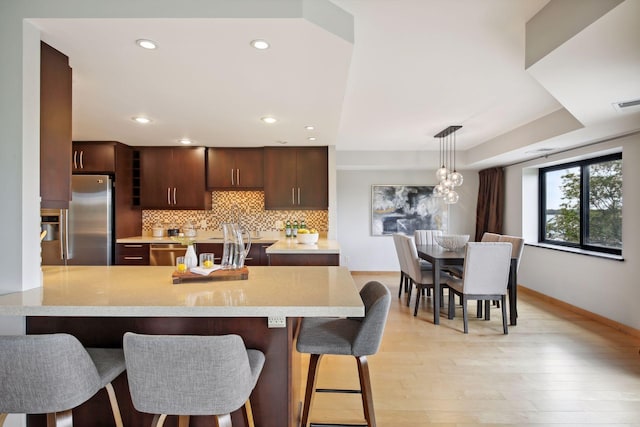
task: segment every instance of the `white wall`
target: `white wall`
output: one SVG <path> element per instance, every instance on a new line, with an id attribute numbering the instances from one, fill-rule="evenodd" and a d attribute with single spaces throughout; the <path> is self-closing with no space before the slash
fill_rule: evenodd
<path id="1" fill-rule="evenodd" d="M 379 184 L 435 185 L 435 170 L 342 170 L 338 169 L 337 174 L 337 188 L 338 239 L 341 249 L 341 265 L 346 265 L 351 271 L 400 271 L 395 250 L 391 236 L 371 236 L 371 185 Z M 475 233 L 475 222 L 478 186 L 478 172 L 462 171 L 465 183 L 459 188 L 460 200 L 457 204 L 449 206 L 449 233 L 470 234 L 472 239 Z"/>
<path id="2" fill-rule="evenodd" d="M 637 187 L 640 180 L 640 133 L 623 138 L 507 168 L 506 173 L 505 233 L 524 236 L 527 242 L 537 242 L 537 169 L 550 164 L 599 155 L 621 147 L 623 151 L 623 262 L 619 261 L 530 246 L 525 247 L 519 274 L 519 283 L 526 287 L 636 329 L 640 329 L 640 311 L 637 306 L 640 299 L 640 269 L 638 265 L 640 254 L 640 238 L 637 222 L 640 217 L 640 192 Z"/>

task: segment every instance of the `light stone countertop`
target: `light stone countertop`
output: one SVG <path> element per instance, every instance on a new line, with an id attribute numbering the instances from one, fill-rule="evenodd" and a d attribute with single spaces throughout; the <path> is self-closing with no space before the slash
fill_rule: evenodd
<path id="1" fill-rule="evenodd" d="M 173 285 L 171 275 L 175 267 L 167 266 L 42 266 L 44 286 L 38 288 L 0 296 L 0 315 L 21 316 L 51 316 L 164 317 L 266 317 L 273 316 L 296 317 L 340 316 L 364 316 L 364 308 L 357 288 L 346 267 L 249 267 L 249 279 L 232 281 L 205 281 L 189 282 Z"/>
<path id="2" fill-rule="evenodd" d="M 262 232 L 259 238 L 252 237 L 252 244 L 272 244 L 266 250 L 266 254 L 340 254 L 340 248 L 339 243 L 335 240 L 331 240 L 321 237 L 316 244 L 301 244 L 294 238 L 285 238 L 282 233 L 274 232 Z M 142 235 L 133 237 L 117 239 L 117 243 L 141 244 L 142 243 L 178 243 L 169 237 L 153 237 L 149 235 Z M 194 239 L 195 243 L 223 243 L 223 239 L 220 232 L 199 232 Z"/>

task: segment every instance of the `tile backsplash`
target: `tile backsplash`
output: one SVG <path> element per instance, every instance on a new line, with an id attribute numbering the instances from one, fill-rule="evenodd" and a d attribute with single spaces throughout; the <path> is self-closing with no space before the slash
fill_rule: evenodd
<path id="1" fill-rule="evenodd" d="M 267 231 L 276 230 L 276 221 L 297 220 L 305 220 L 309 228 L 315 228 L 321 231 L 328 231 L 328 210 L 287 210 L 283 211 L 265 210 L 264 205 L 264 191 L 214 191 L 212 195 L 212 210 L 142 210 L 142 217 L 143 234 L 151 233 L 153 225 L 160 222 L 165 226 L 169 223 L 174 223 L 181 227 L 187 221 L 191 221 L 198 229 L 212 231 L 220 230 L 220 224 L 226 222 L 238 222 L 247 230 L 258 230 Z"/>

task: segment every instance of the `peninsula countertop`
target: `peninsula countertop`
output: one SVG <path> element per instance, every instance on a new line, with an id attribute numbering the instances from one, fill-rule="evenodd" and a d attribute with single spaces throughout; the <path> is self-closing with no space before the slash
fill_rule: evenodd
<path id="1" fill-rule="evenodd" d="M 337 241 L 321 237 L 316 244 L 300 244 L 296 238 L 287 238 L 280 233 L 271 233 L 265 232 L 259 237 L 252 237 L 252 244 L 271 244 L 266 250 L 266 254 L 340 254 L 340 246 Z M 148 244 L 179 243 L 169 237 L 154 237 L 145 235 L 117 239 L 117 243 L 128 244 Z M 223 239 L 220 233 L 200 233 L 193 238 L 195 243 L 223 243 Z"/>
<path id="2" fill-rule="evenodd" d="M 174 317 L 267 317 L 274 316 L 297 317 L 338 316 L 364 316 L 364 308 L 354 281 L 346 267 L 249 267 L 249 278 L 245 280 L 207 282 L 201 281 L 173 285 L 171 275 L 175 267 L 159 266 L 46 266 L 41 268 L 43 273 L 43 287 L 0 296 L 0 315 L 37 316 Z"/>

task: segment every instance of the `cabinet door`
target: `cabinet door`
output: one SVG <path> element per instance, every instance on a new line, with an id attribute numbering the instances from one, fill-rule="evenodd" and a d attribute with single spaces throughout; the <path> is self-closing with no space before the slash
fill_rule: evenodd
<path id="1" fill-rule="evenodd" d="M 328 153 L 326 147 L 315 147 L 313 148 L 302 148 L 297 150 L 296 165 L 297 172 L 296 179 L 297 184 L 296 193 L 296 200 L 299 209 L 313 209 L 320 210 L 328 208 Z"/>
<path id="2" fill-rule="evenodd" d="M 40 109 L 40 182 L 41 208 L 68 208 L 71 197 L 71 147 L 72 127 L 72 76 L 71 69 L 68 64 L 68 57 L 45 43 L 41 42 Z"/>
<path id="3" fill-rule="evenodd" d="M 153 209 L 167 209 L 171 207 L 173 189 L 171 160 L 172 160 L 172 148 L 155 148 L 142 148 L 140 151 L 140 183 L 141 187 L 140 202 L 142 208 Z"/>
<path id="4" fill-rule="evenodd" d="M 214 253 L 214 264 L 220 264 L 222 258 L 223 250 L 223 243 L 196 243 L 196 252 L 198 256 L 202 253 Z"/>
<path id="5" fill-rule="evenodd" d="M 256 189 L 263 188 L 264 164 L 264 156 L 262 148 L 244 148 L 234 150 L 235 158 L 235 170 L 236 168 L 235 185 L 236 188 L 251 189 Z"/>
<path id="6" fill-rule="evenodd" d="M 234 150 L 222 148 L 208 148 L 207 157 L 207 188 L 214 189 L 222 189 L 231 188 L 235 180 L 235 173 Z"/>
<path id="7" fill-rule="evenodd" d="M 296 151 L 291 149 L 266 147 L 264 150 L 264 185 L 265 209 L 290 209 L 297 205 L 296 166 Z"/>
<path id="8" fill-rule="evenodd" d="M 74 142 L 73 147 L 72 160 L 74 173 L 115 173 L 115 147 L 113 143 L 93 142 Z"/>
<path id="9" fill-rule="evenodd" d="M 188 148 L 174 148 L 173 151 L 171 170 L 173 176 L 172 195 L 172 208 L 179 209 L 206 209 L 205 162 L 205 147 L 190 147 Z M 212 198 L 209 193 L 209 200 Z"/>

